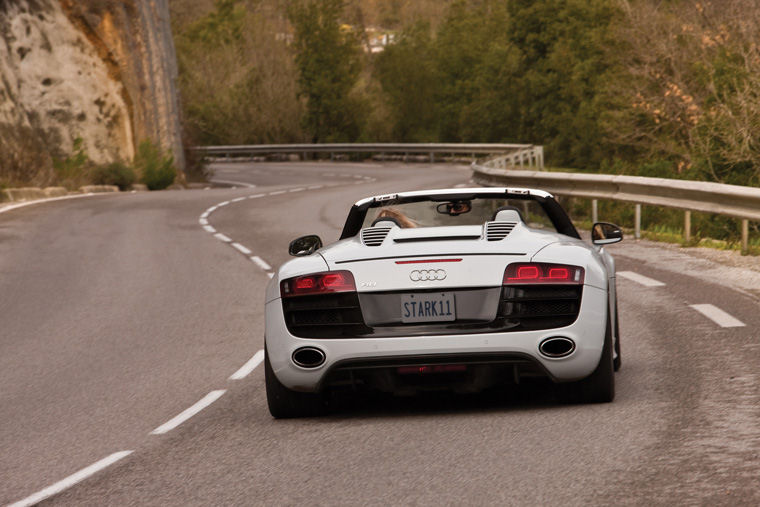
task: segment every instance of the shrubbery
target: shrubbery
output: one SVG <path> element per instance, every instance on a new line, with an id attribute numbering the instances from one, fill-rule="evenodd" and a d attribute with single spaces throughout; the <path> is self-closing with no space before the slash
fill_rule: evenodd
<path id="1" fill-rule="evenodd" d="M 55 183 L 70 189 L 75 189 L 82 185 L 90 182 L 92 173 L 95 168 L 95 164 L 91 161 L 84 148 L 84 141 L 80 136 L 74 140 L 72 152 L 69 156 L 63 159 L 54 158 L 53 163 Z"/>
<path id="2" fill-rule="evenodd" d="M 88 156 L 83 146 L 83 141 L 80 137 L 74 141 L 73 153 L 64 159 L 54 159 L 55 179 L 54 183 L 71 189 L 75 189 L 87 184 L 108 185 L 117 185 L 121 191 L 127 190 L 140 179 L 150 190 L 158 190 L 166 188 L 173 183 L 177 175 L 173 156 L 152 142 L 147 140 L 142 142 L 138 147 L 137 152 L 131 164 L 121 161 L 100 165 L 95 164 Z"/>
<path id="3" fill-rule="evenodd" d="M 174 158 L 159 147 L 149 141 L 143 141 L 139 146 L 133 162 L 134 168 L 141 176 L 141 182 L 145 184 L 150 190 L 158 190 L 165 189 L 173 183 L 177 173 L 174 164 Z"/>
<path id="4" fill-rule="evenodd" d="M 91 180 L 93 184 L 108 185 L 117 185 L 121 191 L 129 189 L 138 180 L 134 170 L 123 162 L 114 162 L 109 164 L 96 167 L 93 171 Z"/>

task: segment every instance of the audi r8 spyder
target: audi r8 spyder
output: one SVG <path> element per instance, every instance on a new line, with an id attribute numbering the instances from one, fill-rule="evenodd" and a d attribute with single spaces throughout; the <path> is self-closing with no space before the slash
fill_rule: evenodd
<path id="1" fill-rule="evenodd" d="M 559 390 L 582 402 L 610 402 L 614 397 L 614 371 L 620 367 L 614 260 L 603 246 L 623 239 L 620 227 L 602 221 L 593 225 L 590 244 L 584 241 L 554 196 L 541 190 L 510 188 L 459 188 L 398 193 L 365 198 L 352 205 L 339 241 L 323 247 L 319 236 L 304 236 L 290 243 L 290 254 L 297 257 L 282 265 L 266 289 L 265 379 L 269 411 L 276 418 L 316 414 L 323 410 L 326 393 L 343 388 L 358 392 L 369 389 L 398 394 L 413 394 L 433 389 L 472 392 L 533 377 L 545 377 L 562 386 Z"/>

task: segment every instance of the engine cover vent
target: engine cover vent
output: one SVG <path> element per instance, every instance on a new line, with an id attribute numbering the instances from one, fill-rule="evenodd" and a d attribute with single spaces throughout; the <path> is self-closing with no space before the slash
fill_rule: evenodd
<path id="1" fill-rule="evenodd" d="M 392 227 L 371 227 L 362 230 L 361 235 L 362 242 L 367 246 L 379 246 L 382 244 Z"/>
<path id="2" fill-rule="evenodd" d="M 486 227 L 486 237 L 488 241 L 498 241 L 503 239 L 510 234 L 517 224 L 516 222 L 495 222 L 487 222 Z"/>

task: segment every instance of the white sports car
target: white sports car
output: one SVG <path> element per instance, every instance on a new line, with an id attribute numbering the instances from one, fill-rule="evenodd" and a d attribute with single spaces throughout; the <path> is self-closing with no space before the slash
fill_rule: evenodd
<path id="1" fill-rule="evenodd" d="M 351 208 L 339 241 L 325 247 L 317 236 L 305 236 L 290 243 L 290 254 L 298 257 L 282 265 L 266 290 L 265 378 L 269 410 L 275 418 L 317 414 L 324 406 L 324 395 L 333 389 L 371 389 L 400 394 L 439 389 L 467 392 L 537 376 L 550 378 L 580 402 L 610 402 L 614 397 L 614 372 L 621 364 L 617 321 L 614 260 L 602 246 L 622 240 L 622 232 L 614 224 L 598 223 L 592 227 L 592 245 L 583 241 L 567 215 L 551 194 L 540 190 L 508 188 L 467 188 L 406 192 L 362 199 Z"/>

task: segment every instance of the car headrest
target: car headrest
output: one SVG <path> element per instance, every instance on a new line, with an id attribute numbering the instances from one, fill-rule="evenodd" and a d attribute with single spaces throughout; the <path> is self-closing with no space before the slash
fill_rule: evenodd
<path id="1" fill-rule="evenodd" d="M 372 222 L 371 227 L 380 226 L 390 226 L 394 225 L 397 227 L 402 227 L 399 223 L 394 217 L 381 217 L 376 219 Z"/>
<path id="2" fill-rule="evenodd" d="M 498 208 L 493 217 L 491 221 L 518 222 L 522 222 L 524 221 L 520 212 L 516 207 L 512 206 L 505 206 Z"/>

